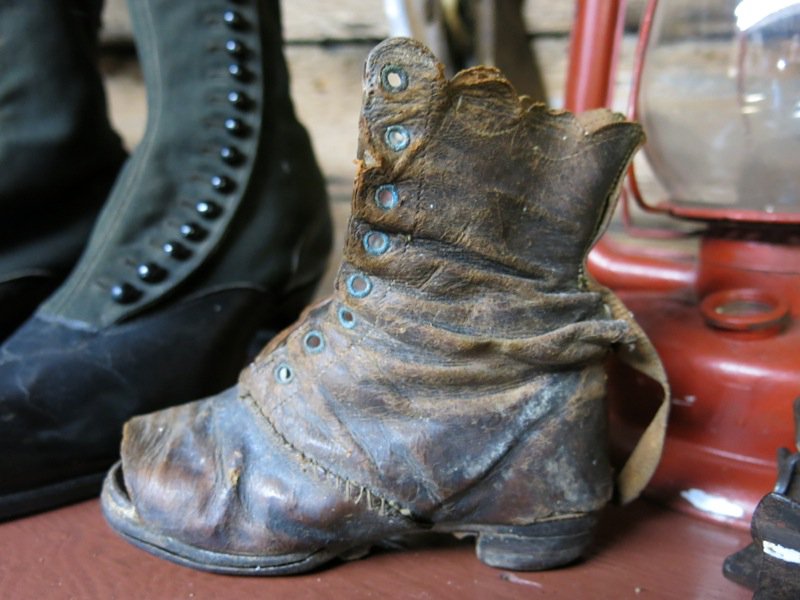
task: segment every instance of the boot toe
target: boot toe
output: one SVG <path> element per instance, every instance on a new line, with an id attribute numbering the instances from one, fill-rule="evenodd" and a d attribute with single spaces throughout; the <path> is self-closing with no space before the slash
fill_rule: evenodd
<path id="1" fill-rule="evenodd" d="M 121 450 L 121 460 L 110 475 L 120 498 L 125 499 L 134 512 L 133 516 L 140 526 L 159 533 L 180 538 L 188 544 L 196 544 L 203 540 L 209 548 L 214 548 L 214 531 L 231 518 L 231 499 L 222 489 L 225 483 L 234 483 L 236 463 L 242 461 L 242 452 L 234 452 L 222 457 L 214 435 L 215 407 L 212 401 L 204 400 L 132 419 L 124 426 Z M 231 460 L 230 473 L 224 473 L 225 464 Z M 213 484 L 219 480 L 221 485 L 216 489 Z"/>
<path id="2" fill-rule="evenodd" d="M 326 540 L 310 534 L 289 514 L 306 498 L 325 494 L 321 488 L 309 489 L 299 477 L 281 467 L 290 462 L 281 447 L 258 430 L 249 409 L 237 398 L 235 386 L 215 397 L 133 419 L 125 425 L 120 462 L 107 477 L 103 502 L 112 525 L 136 543 L 149 545 L 149 550 L 182 563 L 220 572 L 232 572 L 302 561 L 315 553 Z"/>
<path id="3" fill-rule="evenodd" d="M 0 519 L 18 515 L 17 509 L 6 506 L 9 501 L 25 513 L 92 496 L 98 492 L 104 473 L 117 458 L 123 424 L 133 416 L 205 396 L 231 383 L 244 362 L 244 349 L 255 326 L 252 317 L 242 315 L 264 294 L 236 288 L 200 296 L 139 318 L 104 329 L 91 330 L 37 316 L 30 319 L 0 347 L 0 475 Z M 11 498 L 11 494 L 26 494 L 24 502 Z M 92 480 L 76 489 L 76 482 L 88 477 Z M 37 507 L 28 506 L 33 498 Z"/>
<path id="4" fill-rule="evenodd" d="M 215 397 L 133 419 L 125 425 L 120 461 L 106 477 L 102 501 L 106 516 L 114 528 L 133 543 L 157 555 L 188 566 L 221 573 L 250 574 L 285 574 L 305 571 L 406 526 L 367 508 L 364 501 L 356 505 L 344 495 L 344 483 L 322 469 L 307 462 L 273 431 L 258 422 L 252 408 L 234 387 Z"/>
<path id="5" fill-rule="evenodd" d="M 135 395 L 134 387 L 100 357 L 79 351 L 89 339 L 85 333 L 52 326 L 33 319 L 2 347 L 0 358 L 0 453 L 3 457 L 0 469 L 0 503 L 9 495 L 38 489 L 62 487 L 90 475 L 96 475 L 93 490 L 99 489 L 100 475 L 113 460 L 118 442 L 119 428 L 125 417 L 119 412 Z M 29 349 L 33 340 L 39 342 L 36 350 Z M 43 339 L 53 343 L 42 344 Z M 98 428 L 98 423 L 108 424 Z"/>

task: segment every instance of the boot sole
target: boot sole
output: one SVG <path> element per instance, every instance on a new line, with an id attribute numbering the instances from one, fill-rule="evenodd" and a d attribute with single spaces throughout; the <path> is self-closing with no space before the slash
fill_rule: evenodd
<path id="1" fill-rule="evenodd" d="M 357 560 L 369 554 L 372 546 L 379 544 L 381 539 L 344 546 L 330 546 L 311 553 L 270 556 L 238 555 L 205 550 L 149 530 L 139 522 L 129 497 L 119 484 L 120 468 L 119 463 L 108 473 L 101 496 L 104 515 L 114 530 L 131 544 L 156 556 L 187 567 L 219 574 L 254 576 L 288 575 L 305 573 L 334 560 Z M 581 557 L 591 542 L 597 516 L 590 514 L 521 526 L 504 526 L 445 524 L 428 529 L 420 528 L 420 533 L 433 531 L 458 537 L 476 536 L 476 552 L 479 560 L 492 567 L 527 571 L 549 569 L 565 565 Z"/>
<path id="2" fill-rule="evenodd" d="M 99 472 L 32 489 L 0 496 L 0 521 L 16 518 L 58 506 L 70 504 L 96 496 L 101 487 L 105 472 Z"/>

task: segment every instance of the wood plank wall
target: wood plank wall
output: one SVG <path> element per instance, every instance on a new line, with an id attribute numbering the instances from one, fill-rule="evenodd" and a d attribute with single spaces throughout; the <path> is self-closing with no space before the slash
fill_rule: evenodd
<path id="1" fill-rule="evenodd" d="M 282 0 L 285 35 L 288 42 L 348 42 L 364 40 L 380 40 L 387 36 L 389 32 L 383 9 L 383 0 Z M 525 18 L 528 30 L 533 35 L 567 35 L 571 26 L 575 2 L 571 0 L 526 0 L 525 5 Z M 130 25 L 124 0 L 107 0 L 106 5 L 104 38 L 113 41 L 122 41 L 130 39 Z M 645 0 L 628 0 L 628 24 L 633 27 L 637 25 Z"/>
<path id="2" fill-rule="evenodd" d="M 348 46 L 370 46 L 390 34 L 382 0 L 282 0 L 284 31 L 290 57 L 294 46 L 336 47 L 345 53 Z M 569 34 L 574 13 L 575 0 L 527 0 L 524 4 L 524 16 L 534 50 L 538 57 L 548 91 L 550 104 L 558 107 L 563 105 L 563 93 L 567 64 Z M 108 43 L 125 44 L 131 41 L 130 25 L 125 0 L 106 0 L 104 19 L 103 39 Z M 626 74 L 630 63 L 634 46 L 633 34 L 628 34 L 621 59 L 619 91 L 616 109 L 624 109 L 628 86 Z M 628 0 L 626 30 L 636 31 L 645 0 Z"/>

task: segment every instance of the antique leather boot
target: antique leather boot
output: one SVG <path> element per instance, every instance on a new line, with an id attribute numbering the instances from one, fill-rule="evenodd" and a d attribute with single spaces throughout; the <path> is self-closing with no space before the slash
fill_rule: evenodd
<path id="1" fill-rule="evenodd" d="M 97 215 L 126 156 L 119 137 L 113 132 L 107 117 L 105 96 L 97 66 L 97 37 L 102 0 L 0 0 L 0 213 L 0 342 L 19 326 L 67 275 L 82 251 Z"/>
<path id="2" fill-rule="evenodd" d="M 69 278 L 3 346 L 0 355 L 0 519 L 48 507 L 99 492 L 104 473 L 117 457 L 122 426 L 130 416 L 219 391 L 232 384 L 245 362 L 249 340 L 261 329 L 277 331 L 291 323 L 308 301 L 324 269 L 330 242 L 330 220 L 323 182 L 305 132 L 293 114 L 284 59 L 277 1 L 171 0 L 137 0 L 129 3 L 148 95 L 148 121 L 144 138 L 123 170 L 95 228 L 85 254 Z"/>
<path id="3" fill-rule="evenodd" d="M 625 166 L 642 138 L 641 128 L 604 109 L 578 116 L 549 110 L 518 95 L 496 69 L 481 67 L 463 71 L 448 82 L 431 53 L 414 41 L 394 38 L 379 45 L 367 59 L 360 139 L 360 161 L 343 261 L 332 298 L 308 309 L 299 322 L 276 337 L 240 376 L 238 385 L 217 396 L 131 420 L 124 431 L 121 462 L 109 472 L 101 500 L 110 525 L 136 545 L 182 564 L 223 573 L 268 575 L 304 572 L 336 557 L 353 558 L 385 538 L 426 531 L 477 535 L 477 554 L 487 564 L 513 569 L 541 569 L 569 562 L 585 551 L 599 511 L 613 495 L 612 471 L 607 460 L 604 357 L 617 344 L 657 376 L 660 368 L 640 330 L 608 292 L 593 288 L 582 269 L 587 251 L 604 228 Z M 634 468 L 645 481 L 651 464 Z M 622 492 L 635 496 L 642 481 Z"/>

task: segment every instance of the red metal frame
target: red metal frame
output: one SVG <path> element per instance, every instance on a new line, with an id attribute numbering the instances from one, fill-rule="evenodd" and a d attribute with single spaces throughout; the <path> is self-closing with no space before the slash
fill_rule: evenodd
<path id="1" fill-rule="evenodd" d="M 745 528 L 759 499 L 771 489 L 775 479 L 775 452 L 779 446 L 791 447 L 794 443 L 792 403 L 800 388 L 800 228 L 765 222 L 779 220 L 782 215 L 753 215 L 749 211 L 664 208 L 663 204 L 655 209 L 707 221 L 697 255 L 657 252 L 603 237 L 588 258 L 589 269 L 600 282 L 615 290 L 651 338 L 665 365 L 672 390 L 672 409 L 663 459 L 646 493 L 681 510 Z M 609 105 L 624 5 L 624 0 L 578 0 L 565 105 L 575 111 Z M 631 450 L 653 410 L 647 399 L 658 395 L 653 383 L 612 363 L 609 382 L 613 448 L 621 454 Z M 756 311 L 748 315 L 727 314 L 738 302 Z M 644 20 L 649 28 L 655 5 L 652 1 Z M 642 50 L 636 70 L 641 71 Z"/>
<path id="2" fill-rule="evenodd" d="M 618 51 L 624 20 L 626 0 L 585 1 L 579 0 L 571 37 L 569 69 L 565 98 L 567 108 L 574 112 L 581 112 L 589 109 L 610 105 L 613 98 L 613 84 L 617 61 Z"/>

